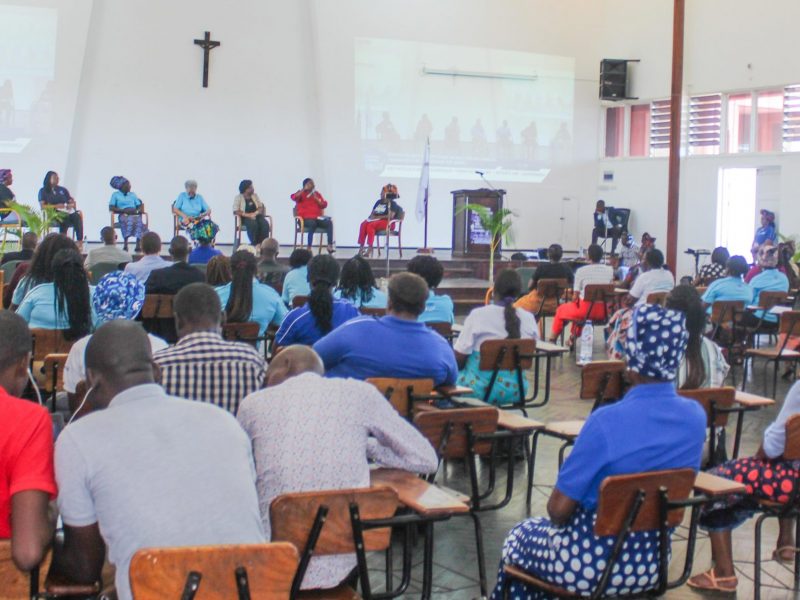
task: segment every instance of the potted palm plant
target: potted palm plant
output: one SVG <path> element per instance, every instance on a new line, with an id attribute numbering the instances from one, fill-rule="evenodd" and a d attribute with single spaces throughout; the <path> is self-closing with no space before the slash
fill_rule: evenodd
<path id="1" fill-rule="evenodd" d="M 490 235 L 489 278 L 490 286 L 494 282 L 494 263 L 496 254 L 501 242 L 512 243 L 513 239 L 513 235 L 511 230 L 512 224 L 512 217 L 517 216 L 514 212 L 507 208 L 503 208 L 498 211 L 493 211 L 487 207 L 482 205 L 469 203 L 459 208 L 458 212 L 467 211 L 471 211 L 477 215 L 482 228 Z"/>
<path id="2" fill-rule="evenodd" d="M 24 227 L 36 234 L 39 239 L 43 238 L 50 230 L 53 226 L 58 224 L 64 217 L 64 213 L 53 207 L 45 206 L 38 210 L 28 205 L 22 204 L 15 202 L 9 202 L 6 206 L 18 214 L 22 221 L 17 230 L 17 238 L 21 241 L 23 227 L 22 223 L 24 223 Z M 4 239 L 2 251 L 6 251 Z"/>

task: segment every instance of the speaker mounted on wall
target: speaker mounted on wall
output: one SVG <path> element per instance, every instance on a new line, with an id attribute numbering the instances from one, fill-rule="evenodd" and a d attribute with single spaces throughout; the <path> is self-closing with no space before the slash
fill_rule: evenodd
<path id="1" fill-rule="evenodd" d="M 628 79 L 628 62 L 639 62 L 638 60 L 616 59 L 602 59 L 600 66 L 599 89 L 599 96 L 601 100 L 608 100 L 615 101 L 631 99 L 636 99 L 627 95 Z"/>

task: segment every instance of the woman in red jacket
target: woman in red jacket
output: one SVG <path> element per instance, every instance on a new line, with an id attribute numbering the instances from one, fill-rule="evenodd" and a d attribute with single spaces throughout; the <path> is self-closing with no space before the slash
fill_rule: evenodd
<path id="1" fill-rule="evenodd" d="M 318 229 L 326 232 L 328 244 L 327 248 L 329 253 L 335 252 L 333 238 L 333 227 L 331 217 L 324 217 L 324 209 L 329 205 L 319 192 L 315 190 L 314 181 L 310 178 L 305 178 L 301 189 L 290 196 L 295 203 L 295 215 L 303 219 L 304 228 L 308 235 L 308 250 L 312 249 L 314 234 Z"/>

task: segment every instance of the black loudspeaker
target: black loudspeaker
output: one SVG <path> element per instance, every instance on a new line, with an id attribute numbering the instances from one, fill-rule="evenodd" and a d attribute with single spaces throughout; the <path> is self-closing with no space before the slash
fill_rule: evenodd
<path id="1" fill-rule="evenodd" d="M 627 65 L 628 61 L 616 59 L 602 59 L 600 67 L 599 90 L 599 98 L 605 100 L 620 100 L 627 97 L 626 89 L 627 87 Z"/>

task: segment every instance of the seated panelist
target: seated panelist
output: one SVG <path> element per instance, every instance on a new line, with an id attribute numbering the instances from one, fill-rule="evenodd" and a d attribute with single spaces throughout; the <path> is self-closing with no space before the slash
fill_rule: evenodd
<path id="1" fill-rule="evenodd" d="M 211 214 L 211 210 L 201 194 L 197 194 L 197 181 L 188 179 L 185 183 L 185 191 L 178 196 L 172 206 L 172 212 L 178 219 L 178 224 L 179 228 L 188 232 L 192 240 L 197 241 L 203 231 L 207 230 L 212 222 L 210 218 Z M 214 224 L 214 228 L 218 230 L 218 227 Z"/>

